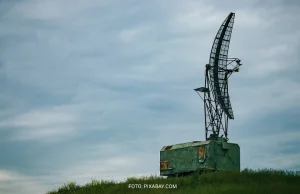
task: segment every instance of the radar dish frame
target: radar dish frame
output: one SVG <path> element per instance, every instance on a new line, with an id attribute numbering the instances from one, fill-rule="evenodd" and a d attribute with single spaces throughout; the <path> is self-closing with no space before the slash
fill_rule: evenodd
<path id="1" fill-rule="evenodd" d="M 228 119 L 234 119 L 234 117 L 229 95 L 228 90 L 228 80 L 232 73 L 239 71 L 239 67 L 241 66 L 240 59 L 236 58 L 228 58 L 228 54 L 230 42 L 234 21 L 235 14 L 231 12 L 224 21 L 220 27 L 215 37 L 211 50 L 209 62 L 205 68 L 205 86 L 200 88 L 194 89 L 199 95 L 204 102 L 205 126 L 205 132 L 206 140 L 213 139 L 217 139 L 220 135 L 220 131 L 224 131 L 221 137 L 225 136 L 225 140 L 228 141 Z M 229 64 L 233 66 L 233 69 L 228 69 Z M 237 64 L 235 66 L 231 63 L 235 62 Z M 200 93 L 204 93 L 204 97 L 201 96 Z"/>

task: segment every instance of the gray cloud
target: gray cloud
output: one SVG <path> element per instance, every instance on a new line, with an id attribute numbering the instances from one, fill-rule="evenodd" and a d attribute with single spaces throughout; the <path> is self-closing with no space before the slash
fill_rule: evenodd
<path id="1" fill-rule="evenodd" d="M 230 84 L 230 93 L 236 119 L 230 123 L 229 136 L 231 141 L 239 143 L 242 151 L 242 167 L 259 168 L 269 167 L 287 169 L 297 169 L 299 165 L 299 153 L 297 149 L 299 136 L 299 83 L 299 56 L 300 28 L 296 24 L 300 18 L 299 4 L 295 1 L 233 1 L 229 2 L 207 1 L 154 1 L 148 2 L 126 1 L 46 1 L 1 1 L 0 30 L 0 65 L 0 108 L 0 131 L 1 143 L 0 150 L 4 157 L 0 162 L 0 190 L 13 193 L 20 192 L 19 188 L 13 189 L 7 182 L 24 187 L 33 188 L 26 193 L 41 193 L 58 186 L 70 180 L 74 180 L 82 184 L 88 182 L 93 178 L 99 178 L 121 180 L 129 176 L 158 173 L 159 150 L 164 145 L 204 139 L 203 103 L 193 89 L 204 84 L 204 66 L 207 62 L 212 42 L 218 27 L 230 11 L 236 12 L 236 19 L 229 53 L 231 57 L 240 57 L 244 63 L 239 74 L 233 75 Z"/>

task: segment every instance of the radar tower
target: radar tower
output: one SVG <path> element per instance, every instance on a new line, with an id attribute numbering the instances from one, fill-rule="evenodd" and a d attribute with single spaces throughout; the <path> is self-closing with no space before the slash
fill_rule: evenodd
<path id="1" fill-rule="evenodd" d="M 239 72 L 239 68 L 242 64 L 240 63 L 240 59 L 236 58 L 228 58 L 228 54 L 231 35 L 233 27 L 235 14 L 231 12 L 224 21 L 218 31 L 216 35 L 212 46 L 209 60 L 209 64 L 206 64 L 205 69 L 205 85 L 206 86 L 194 89 L 202 99 L 204 103 L 205 127 L 205 132 L 206 140 L 214 140 L 220 137 L 225 139 L 225 141 L 228 141 L 228 121 L 229 119 L 233 120 L 234 118 L 233 112 L 228 91 L 228 80 L 231 75 L 236 72 Z M 229 64 L 233 66 L 233 68 L 228 68 Z M 203 93 L 203 96 L 200 94 Z"/>

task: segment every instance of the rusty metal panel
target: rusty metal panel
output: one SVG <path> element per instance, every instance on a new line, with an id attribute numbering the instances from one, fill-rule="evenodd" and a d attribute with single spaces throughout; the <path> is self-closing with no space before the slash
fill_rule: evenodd
<path id="1" fill-rule="evenodd" d="M 198 158 L 199 162 L 204 162 L 204 161 L 206 158 L 206 152 L 205 154 L 206 151 L 204 146 L 200 146 L 198 150 Z"/>
<path id="2" fill-rule="evenodd" d="M 168 168 L 168 161 L 160 161 L 160 170 L 167 170 Z"/>

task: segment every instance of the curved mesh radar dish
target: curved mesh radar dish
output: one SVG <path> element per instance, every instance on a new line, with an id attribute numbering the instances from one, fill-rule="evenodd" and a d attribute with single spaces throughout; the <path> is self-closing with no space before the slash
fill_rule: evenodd
<path id="1" fill-rule="evenodd" d="M 228 132 L 228 119 L 234 119 L 234 117 L 229 95 L 228 90 L 228 81 L 230 76 L 235 72 L 239 72 L 239 68 L 242 64 L 240 63 L 240 59 L 236 58 L 228 58 L 228 54 L 230 41 L 235 15 L 234 13 L 230 13 L 224 21 L 218 31 L 215 37 L 211 51 L 209 60 L 209 64 L 206 64 L 205 73 L 205 87 L 195 89 L 202 99 L 203 99 L 204 103 L 205 123 L 206 139 L 214 139 L 219 138 L 220 132 L 224 131 L 220 138 L 224 136 L 227 142 L 228 138 L 227 139 Z M 204 93 L 204 98 L 201 97 L 200 93 Z M 233 68 L 227 69 L 230 64 Z M 236 65 L 232 65 L 235 61 Z"/>
<path id="2" fill-rule="evenodd" d="M 235 14 L 231 12 L 224 21 L 218 31 L 213 43 L 212 49 L 211 50 L 209 63 L 211 67 L 210 72 L 211 87 L 212 91 L 217 103 L 219 104 L 221 108 L 228 117 L 230 119 L 234 119 L 233 111 L 231 106 L 230 99 L 228 93 L 227 77 L 228 75 L 227 71 L 228 53 L 230 41 L 234 20 Z"/>

